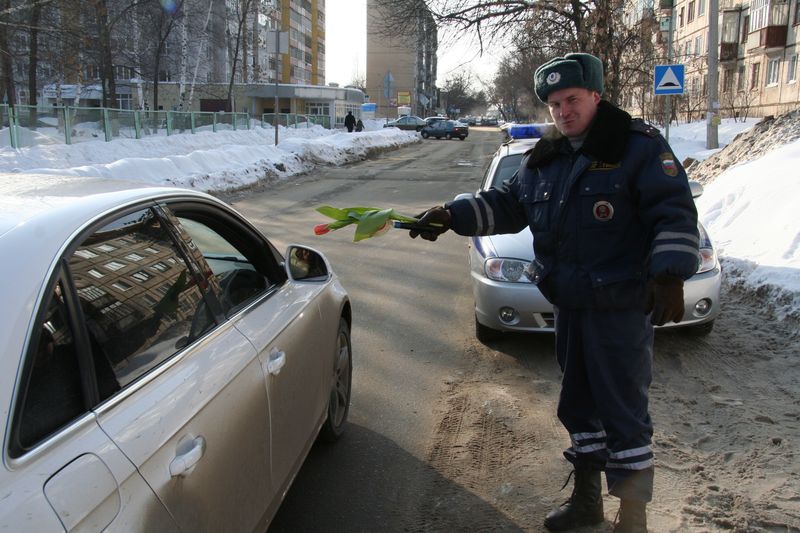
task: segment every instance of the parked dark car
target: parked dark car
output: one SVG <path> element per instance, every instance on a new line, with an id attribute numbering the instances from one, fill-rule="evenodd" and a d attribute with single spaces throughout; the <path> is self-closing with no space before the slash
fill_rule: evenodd
<path id="1" fill-rule="evenodd" d="M 383 127 L 395 127 L 404 130 L 420 131 L 424 127 L 426 126 L 426 121 L 419 117 L 407 115 L 386 123 Z"/>
<path id="2" fill-rule="evenodd" d="M 441 120 L 436 122 L 429 126 L 425 126 L 420 133 L 423 138 L 434 137 L 437 139 L 441 139 L 443 137 L 447 139 L 458 138 L 463 141 L 469 134 L 469 128 L 462 123 L 451 120 Z"/>

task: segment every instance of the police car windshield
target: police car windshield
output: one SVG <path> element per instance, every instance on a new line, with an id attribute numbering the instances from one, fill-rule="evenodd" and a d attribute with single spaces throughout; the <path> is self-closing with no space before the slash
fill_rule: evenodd
<path id="1" fill-rule="evenodd" d="M 491 187 L 500 188 L 505 180 L 510 179 L 519 168 L 524 154 L 515 154 L 513 155 L 509 155 L 500 160 L 498 166 L 491 184 Z"/>

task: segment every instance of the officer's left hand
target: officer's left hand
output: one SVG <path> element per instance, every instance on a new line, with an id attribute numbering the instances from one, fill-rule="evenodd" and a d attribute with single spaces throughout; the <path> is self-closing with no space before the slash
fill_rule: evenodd
<path id="1" fill-rule="evenodd" d="M 658 275 L 651 286 L 645 313 L 652 313 L 650 321 L 654 325 L 661 326 L 669 322 L 673 322 L 677 323 L 681 321 L 684 313 L 683 280 L 679 277 L 668 275 Z"/>

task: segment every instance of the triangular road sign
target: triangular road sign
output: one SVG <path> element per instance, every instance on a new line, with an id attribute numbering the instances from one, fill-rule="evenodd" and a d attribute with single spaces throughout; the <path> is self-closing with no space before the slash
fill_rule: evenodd
<path id="1" fill-rule="evenodd" d="M 674 64 L 672 65 L 656 65 L 654 71 L 654 94 L 658 95 L 679 94 L 683 94 L 684 90 L 684 82 L 685 66 L 681 64 Z"/>

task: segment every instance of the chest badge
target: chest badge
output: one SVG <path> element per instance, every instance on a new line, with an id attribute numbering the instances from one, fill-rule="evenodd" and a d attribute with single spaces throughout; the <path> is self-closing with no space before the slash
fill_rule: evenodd
<path id="1" fill-rule="evenodd" d="M 601 222 L 605 222 L 610 221 L 613 217 L 614 213 L 614 209 L 611 203 L 607 201 L 599 201 L 594 204 L 593 209 L 593 214 L 595 219 Z"/>

